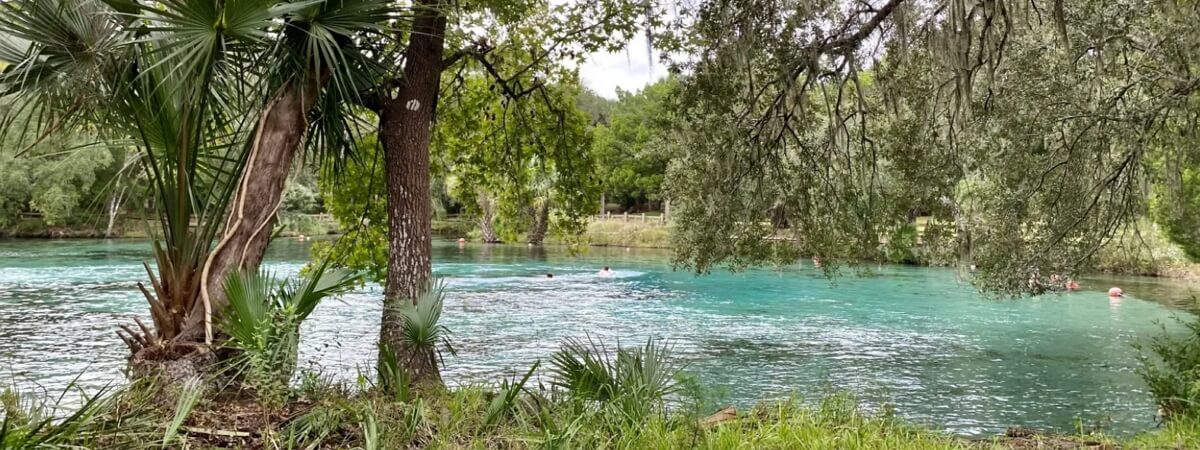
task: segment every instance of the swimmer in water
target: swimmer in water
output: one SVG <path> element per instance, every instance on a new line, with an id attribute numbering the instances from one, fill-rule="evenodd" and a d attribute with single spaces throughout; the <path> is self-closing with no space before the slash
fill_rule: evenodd
<path id="1" fill-rule="evenodd" d="M 1077 290 L 1081 287 L 1080 286 L 1076 281 L 1071 278 L 1068 278 L 1066 283 L 1065 286 L 1066 290 L 1071 291 Z"/>
<path id="2" fill-rule="evenodd" d="M 547 273 L 546 276 L 547 279 L 551 279 L 555 277 L 554 276 L 552 273 Z"/>
<path id="3" fill-rule="evenodd" d="M 1108 294 L 1109 297 L 1122 297 L 1124 296 L 1123 291 L 1121 288 L 1117 287 L 1113 287 L 1109 289 Z"/>
<path id="4" fill-rule="evenodd" d="M 599 277 L 613 277 L 615 274 L 610 268 L 609 266 L 604 266 L 603 268 L 598 274 Z"/>

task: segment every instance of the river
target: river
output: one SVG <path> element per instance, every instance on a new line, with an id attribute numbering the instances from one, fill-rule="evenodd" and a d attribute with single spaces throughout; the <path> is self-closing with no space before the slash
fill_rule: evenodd
<path id="1" fill-rule="evenodd" d="M 548 358 L 564 338 L 589 336 L 609 344 L 639 345 L 649 337 L 666 339 L 716 401 L 746 406 L 760 400 L 793 397 L 812 399 L 833 391 L 853 391 L 869 408 L 889 404 L 905 419 L 958 434 L 979 435 L 1018 425 L 1061 431 L 1098 425 L 1115 434 L 1129 434 L 1153 427 L 1154 406 L 1136 372 L 1135 342 L 1153 335 L 1176 314 L 1191 315 L 1173 307 L 1195 295 L 1197 286 L 1146 279 L 1118 278 L 1084 280 L 1084 291 L 1031 299 L 998 300 L 981 297 L 953 270 L 884 266 L 867 276 L 846 275 L 831 281 L 808 267 L 700 275 L 671 271 L 668 255 L 662 251 L 591 248 L 584 255 L 570 255 L 561 248 L 491 247 L 438 242 L 434 250 L 434 271 L 446 281 L 448 295 L 444 319 L 458 355 L 446 355 L 444 373 L 451 384 L 486 382 L 527 369 L 535 360 Z M 145 241 L 64 240 L 60 241 L 0 241 L 0 383 L 15 384 L 23 390 L 57 392 L 78 377 L 80 387 L 91 390 L 120 381 L 126 350 L 113 331 L 147 311 L 135 282 L 146 279 L 141 263 L 149 254 Z M 382 291 L 374 285 L 323 304 L 303 327 L 302 367 L 352 381 L 358 372 L 371 373 Z M 273 244 L 267 268 L 279 275 L 294 275 L 307 261 L 307 244 L 284 239 Z M 1102 292 L 1117 282 L 1130 296 L 1112 301 Z M 616 278 L 599 278 L 594 275 L 604 264 L 614 267 Z"/>

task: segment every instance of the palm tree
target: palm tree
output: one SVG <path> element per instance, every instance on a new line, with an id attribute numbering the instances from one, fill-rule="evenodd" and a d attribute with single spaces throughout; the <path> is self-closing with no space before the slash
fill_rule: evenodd
<path id="1" fill-rule="evenodd" d="M 391 3 L 366 0 L 290 1 L 267 0 L 16 0 L 0 3 L 0 59 L 9 64 L 0 75 L 0 84 L 14 106 L 3 122 L 5 132 L 18 132 L 36 142 L 67 128 L 92 128 L 112 144 L 136 146 L 154 191 L 160 226 L 154 244 L 155 269 L 146 264 L 150 288 L 141 287 L 150 305 L 154 327 L 126 328 L 121 335 L 137 358 L 179 354 L 178 348 L 201 337 L 212 343 L 211 315 L 226 306 L 222 283 L 231 271 L 257 269 L 268 243 L 286 177 L 300 145 L 310 144 L 312 159 L 337 165 L 351 136 L 350 104 L 360 90 L 356 84 L 376 69 L 357 42 L 379 43 L 375 36 L 388 36 L 388 21 L 402 20 Z"/>

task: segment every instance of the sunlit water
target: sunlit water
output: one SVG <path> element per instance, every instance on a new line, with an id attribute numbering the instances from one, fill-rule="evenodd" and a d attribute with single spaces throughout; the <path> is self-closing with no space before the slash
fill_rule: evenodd
<path id="1" fill-rule="evenodd" d="M 445 318 L 458 356 L 446 356 L 444 373 L 451 383 L 485 382 L 523 370 L 552 353 L 565 337 L 589 335 L 606 343 L 641 344 L 649 337 L 669 339 L 697 379 L 723 402 L 745 405 L 761 400 L 793 396 L 810 399 L 835 390 L 850 390 L 872 408 L 889 402 L 903 418 L 960 434 L 982 434 L 1020 425 L 1064 431 L 1099 424 L 1112 433 L 1131 433 L 1153 426 L 1154 407 L 1137 374 L 1133 342 L 1151 336 L 1178 311 L 1164 305 L 1192 296 L 1195 286 L 1134 279 L 1085 280 L 1085 292 L 1013 301 L 984 299 L 950 270 L 885 266 L 869 277 L 843 276 L 832 283 L 810 268 L 701 276 L 671 271 L 665 252 L 592 248 L 586 255 L 573 256 L 560 249 L 466 246 L 440 243 L 435 246 L 435 272 L 448 282 Z M 113 330 L 147 310 L 135 283 L 146 278 L 141 265 L 149 245 L 136 241 L 0 241 L 0 382 L 15 382 L 24 389 L 60 390 L 74 379 L 89 389 L 120 381 L 126 351 Z M 374 359 L 382 290 L 372 287 L 323 304 L 303 328 L 302 358 L 308 368 L 351 380 Z M 293 274 L 307 261 L 306 245 L 282 239 L 274 244 L 268 268 L 281 275 Z M 1131 297 L 1111 301 L 1101 291 L 1111 283 L 1122 283 Z M 614 266 L 616 278 L 598 278 L 594 273 L 604 265 Z"/>

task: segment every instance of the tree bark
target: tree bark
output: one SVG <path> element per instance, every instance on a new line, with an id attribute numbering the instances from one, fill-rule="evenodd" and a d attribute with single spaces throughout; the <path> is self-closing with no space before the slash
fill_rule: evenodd
<path id="1" fill-rule="evenodd" d="M 442 57 L 447 20 L 442 10 L 446 6 L 438 0 L 423 0 L 414 5 L 414 18 L 405 57 L 403 76 L 397 97 L 386 100 L 382 106 L 380 117 L 380 140 L 385 153 L 389 252 L 384 303 L 380 334 L 381 351 L 392 351 L 413 384 L 441 381 L 437 366 L 436 349 L 411 347 L 403 336 L 403 319 L 398 309 L 407 304 L 414 304 L 422 291 L 426 289 L 431 277 L 431 238 L 430 147 L 435 103 L 439 92 Z"/>
<path id="2" fill-rule="evenodd" d="M 494 227 L 496 202 L 487 191 L 480 189 L 477 195 L 477 201 L 480 212 L 479 224 L 481 233 L 481 238 L 484 243 L 494 244 L 502 242 Z"/>
<path id="3" fill-rule="evenodd" d="M 206 319 L 222 311 L 227 303 L 223 287 L 226 276 L 237 269 L 257 270 L 268 245 L 291 165 L 308 125 L 306 115 L 314 105 L 322 82 L 314 80 L 294 81 L 284 86 L 269 103 L 256 129 L 246 167 L 232 201 L 224 229 L 202 272 L 202 299 L 196 303 L 187 319 L 187 337 L 195 338 L 207 333 Z M 204 309 L 207 295 L 208 311 Z"/>
<path id="4" fill-rule="evenodd" d="M 542 245 L 548 230 L 550 205 L 548 199 L 536 202 L 532 208 L 532 225 L 528 235 L 528 243 L 534 245 Z"/>
<path id="5" fill-rule="evenodd" d="M 120 213 L 121 207 L 125 199 L 126 186 L 121 185 L 110 199 L 108 210 L 108 220 L 104 237 L 111 238 L 113 235 L 117 218 Z M 122 182 L 119 176 L 116 183 L 120 184 Z"/>

